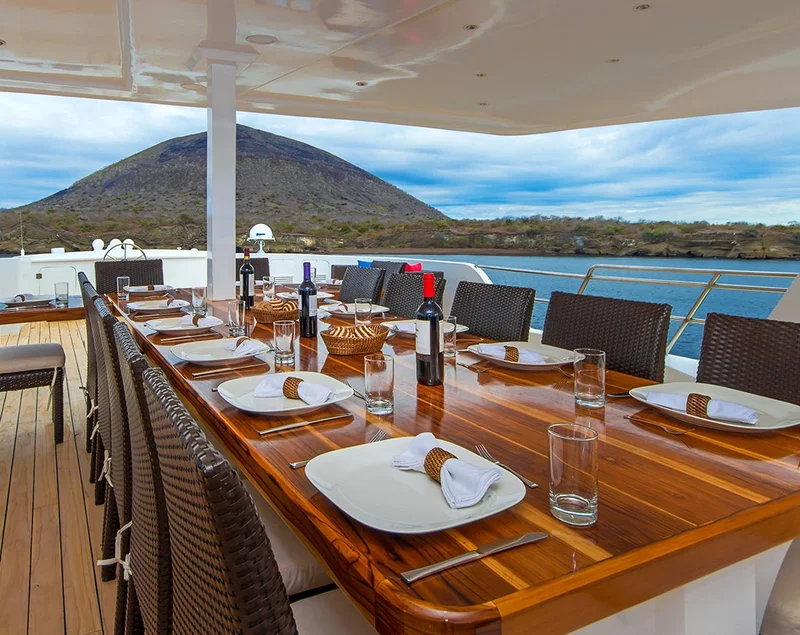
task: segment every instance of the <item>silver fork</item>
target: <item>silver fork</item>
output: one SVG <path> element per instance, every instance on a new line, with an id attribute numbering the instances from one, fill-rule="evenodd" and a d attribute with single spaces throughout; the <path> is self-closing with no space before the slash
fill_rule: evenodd
<path id="1" fill-rule="evenodd" d="M 632 415 L 626 415 L 624 418 L 629 420 L 635 423 L 639 423 L 651 425 L 657 427 L 666 433 L 675 436 L 680 436 L 695 431 L 695 428 L 691 428 L 686 430 L 672 430 L 658 423 L 636 417 Z"/>
<path id="2" fill-rule="evenodd" d="M 476 362 L 470 365 L 461 362 L 457 362 L 458 365 L 473 371 L 479 374 L 487 372 L 491 369 L 489 368 L 475 368 L 476 364 L 480 364 L 482 362 Z"/>
<path id="3" fill-rule="evenodd" d="M 353 390 L 354 396 L 364 401 L 366 401 L 365 395 L 356 390 L 350 383 L 349 380 L 345 379 L 344 383 Z"/>
<path id="4" fill-rule="evenodd" d="M 388 434 L 382 430 L 378 430 L 366 443 L 373 443 L 381 441 L 388 438 Z M 292 469 L 298 469 L 305 466 L 312 459 L 305 460 L 288 463 Z"/>
<path id="5" fill-rule="evenodd" d="M 507 470 L 516 476 L 529 488 L 537 488 L 538 484 L 525 477 L 512 468 L 502 463 L 491 455 L 486 447 L 482 443 L 475 446 L 479 455 L 488 461 Z"/>

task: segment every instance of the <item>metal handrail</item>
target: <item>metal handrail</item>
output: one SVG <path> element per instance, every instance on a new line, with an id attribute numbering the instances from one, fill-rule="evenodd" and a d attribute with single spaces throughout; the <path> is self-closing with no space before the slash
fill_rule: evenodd
<path id="1" fill-rule="evenodd" d="M 591 266 L 586 274 L 483 265 L 475 265 L 484 270 L 492 270 L 575 279 L 582 281 L 577 293 L 582 295 L 591 281 L 606 282 L 616 282 L 663 285 L 699 288 L 701 292 L 685 316 L 670 315 L 670 320 L 681 323 L 667 344 L 667 353 L 673 348 L 689 324 L 705 325 L 705 319 L 694 317 L 712 290 L 718 289 L 776 293 L 784 294 L 787 289 L 783 287 L 728 283 L 720 283 L 719 280 L 724 276 L 779 278 L 793 279 L 800 274 L 793 272 L 732 270 L 724 269 L 707 269 L 657 266 L 597 264 Z M 606 275 L 595 275 L 596 270 L 635 271 L 705 275 L 711 276 L 708 281 L 698 281 Z M 534 298 L 537 303 L 548 304 L 550 300 L 542 298 Z"/>

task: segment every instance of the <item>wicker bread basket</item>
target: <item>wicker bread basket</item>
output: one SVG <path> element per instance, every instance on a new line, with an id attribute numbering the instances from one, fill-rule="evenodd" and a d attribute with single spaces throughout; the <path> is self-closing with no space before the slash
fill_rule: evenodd
<path id="1" fill-rule="evenodd" d="M 380 351 L 390 331 L 388 327 L 381 325 L 362 325 L 358 326 L 345 326 L 335 327 L 319 333 L 330 353 L 334 355 L 350 355 L 375 353 Z"/>
<path id="2" fill-rule="evenodd" d="M 272 324 L 276 321 L 289 320 L 297 320 L 299 315 L 299 310 L 297 302 L 293 301 L 283 301 L 277 298 L 267 301 L 263 301 L 253 307 L 251 311 L 256 321 L 261 324 Z"/>

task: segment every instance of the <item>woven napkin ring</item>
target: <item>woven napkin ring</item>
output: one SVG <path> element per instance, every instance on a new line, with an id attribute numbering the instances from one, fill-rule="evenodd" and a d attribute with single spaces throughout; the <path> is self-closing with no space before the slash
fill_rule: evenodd
<path id="1" fill-rule="evenodd" d="M 13 300 L 16 301 L 24 302 L 25 300 L 25 296 L 21 294 L 19 295 L 14 296 Z"/>
<path id="2" fill-rule="evenodd" d="M 250 340 L 250 338 L 245 336 L 244 337 L 240 337 L 236 339 L 235 344 L 235 348 L 237 348 L 243 343 L 246 341 Z"/>
<path id="3" fill-rule="evenodd" d="M 152 291 L 154 291 L 156 287 L 154 286 L 156 285 L 149 284 L 151 285 L 147 285 L 147 290 Z"/>
<path id="4" fill-rule="evenodd" d="M 688 394 L 686 409 L 687 414 L 700 417 L 707 418 L 707 406 L 711 399 L 709 396 L 694 393 Z"/>
<path id="5" fill-rule="evenodd" d="M 198 314 L 194 314 L 192 317 L 192 324 L 196 326 L 199 326 L 199 321 L 204 317 Z"/>
<path id="6" fill-rule="evenodd" d="M 440 447 L 434 447 L 429 451 L 424 460 L 424 470 L 431 478 L 440 483 L 440 475 L 443 464 L 448 460 L 452 458 L 457 458 L 456 456 Z"/>
<path id="7" fill-rule="evenodd" d="M 174 301 L 174 298 L 170 296 L 166 298 L 166 305 L 167 307 L 171 306 Z"/>
<path id="8" fill-rule="evenodd" d="M 509 346 L 504 346 L 505 351 L 504 360 L 512 362 L 519 362 L 519 349 L 515 347 Z"/>
<path id="9" fill-rule="evenodd" d="M 303 379 L 296 377 L 288 377 L 285 381 L 283 387 L 283 392 L 284 396 L 290 399 L 299 399 L 298 389 L 299 385 L 303 382 Z"/>

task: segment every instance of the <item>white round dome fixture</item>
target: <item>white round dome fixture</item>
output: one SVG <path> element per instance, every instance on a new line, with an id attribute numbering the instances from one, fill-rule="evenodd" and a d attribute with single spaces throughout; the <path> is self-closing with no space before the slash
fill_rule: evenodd
<path id="1" fill-rule="evenodd" d="M 265 224 L 257 224 L 250 228 L 248 239 L 249 241 L 258 243 L 259 249 L 258 253 L 264 253 L 264 241 L 274 241 L 275 239 L 271 228 Z"/>
<path id="2" fill-rule="evenodd" d="M 114 247 L 118 245 L 121 245 L 122 243 L 118 238 L 114 238 L 109 241 L 108 248 Z"/>
<path id="3" fill-rule="evenodd" d="M 102 239 L 98 238 L 92 241 L 92 250 L 95 251 L 102 251 L 104 248 L 105 243 Z"/>
<path id="4" fill-rule="evenodd" d="M 133 245 L 135 244 L 133 240 L 130 238 L 126 238 L 123 242 L 123 244 L 128 245 Z"/>

